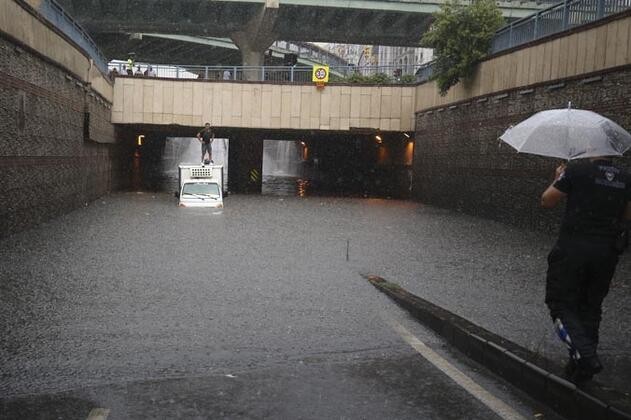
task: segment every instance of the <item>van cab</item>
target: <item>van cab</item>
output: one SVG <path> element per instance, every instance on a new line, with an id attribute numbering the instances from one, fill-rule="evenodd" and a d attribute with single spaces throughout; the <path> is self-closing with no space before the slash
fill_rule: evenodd
<path id="1" fill-rule="evenodd" d="M 206 165 L 180 164 L 178 168 L 179 186 L 179 190 L 176 194 L 179 200 L 178 205 L 181 207 L 196 207 L 223 208 L 223 191 L 222 187 L 223 177 L 223 166 L 219 165 Z"/>

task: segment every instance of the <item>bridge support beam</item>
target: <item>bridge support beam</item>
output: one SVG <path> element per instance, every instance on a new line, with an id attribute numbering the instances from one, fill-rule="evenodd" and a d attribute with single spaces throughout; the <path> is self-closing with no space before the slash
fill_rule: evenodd
<path id="1" fill-rule="evenodd" d="M 234 193 L 261 193 L 262 185 L 263 145 L 263 138 L 259 136 L 245 134 L 237 137 L 230 137 L 229 142 L 229 161 L 228 165 L 229 171 L 228 178 L 229 190 Z"/>
<path id="2" fill-rule="evenodd" d="M 240 50 L 242 56 L 243 66 L 262 66 L 264 62 L 264 55 L 267 49 L 277 40 L 273 28 L 278 16 L 279 6 L 279 0 L 266 0 L 265 4 L 259 12 L 248 22 L 243 31 L 239 31 L 231 34 L 231 38 Z M 260 70 L 256 69 L 248 70 L 244 70 L 244 79 L 253 81 L 262 80 L 262 75 Z"/>

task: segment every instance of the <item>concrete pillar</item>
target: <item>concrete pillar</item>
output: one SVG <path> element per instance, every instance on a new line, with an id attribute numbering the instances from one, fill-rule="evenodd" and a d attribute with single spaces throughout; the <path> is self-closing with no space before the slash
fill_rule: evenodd
<path id="1" fill-rule="evenodd" d="M 259 136 L 252 136 L 244 135 L 239 137 L 231 137 L 229 141 L 229 146 L 228 183 L 230 191 L 234 193 L 260 193 L 262 186 L 263 143 L 263 138 Z"/>
<path id="2" fill-rule="evenodd" d="M 259 67 L 264 65 L 264 55 L 267 49 L 273 42 L 272 40 L 268 45 L 263 46 L 259 43 L 252 45 L 248 39 L 243 39 L 239 42 L 233 37 L 234 42 L 238 46 L 241 53 L 243 66 Z M 257 68 L 255 69 L 243 69 L 243 80 L 256 81 L 262 80 L 262 71 Z"/>
<path id="3" fill-rule="evenodd" d="M 266 0 L 265 4 L 262 8 L 245 26 L 242 30 L 231 34 L 231 38 L 241 52 L 243 66 L 262 66 L 264 62 L 264 54 L 276 39 L 273 29 L 278 15 L 279 5 L 279 0 Z M 261 70 L 244 71 L 244 80 L 261 80 Z"/>

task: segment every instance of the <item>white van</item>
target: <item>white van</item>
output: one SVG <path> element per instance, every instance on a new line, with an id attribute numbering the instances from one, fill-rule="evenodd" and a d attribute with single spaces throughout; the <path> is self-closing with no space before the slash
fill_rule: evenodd
<path id="1" fill-rule="evenodd" d="M 223 166 L 219 165 L 179 164 L 178 168 L 179 182 L 179 191 L 175 194 L 179 200 L 178 205 L 181 207 L 196 207 L 223 208 Z"/>

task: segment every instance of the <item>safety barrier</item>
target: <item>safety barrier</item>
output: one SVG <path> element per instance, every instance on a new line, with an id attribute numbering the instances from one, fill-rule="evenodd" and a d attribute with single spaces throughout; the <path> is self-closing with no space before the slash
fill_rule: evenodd
<path id="1" fill-rule="evenodd" d="M 140 76 L 150 76 L 166 78 L 214 80 L 232 80 L 236 81 L 249 80 L 255 80 L 265 82 L 308 83 L 312 81 L 312 67 L 300 66 L 213 66 L 134 63 L 133 68 L 133 74 Z M 393 84 L 415 83 L 415 73 L 422 67 L 418 65 L 409 65 L 402 68 L 398 66 L 333 66 L 329 67 L 330 77 L 330 82 L 357 82 Z M 127 63 L 122 61 L 113 61 L 109 64 L 111 69 L 115 69 L 118 74 L 127 74 Z M 153 73 L 148 72 L 150 66 Z"/>
<path id="2" fill-rule="evenodd" d="M 515 21 L 499 30 L 494 37 L 490 52 L 495 53 L 521 45 L 541 38 L 599 20 L 610 15 L 618 13 L 631 8 L 631 0 L 567 0 L 536 13 L 531 16 Z"/>
<path id="3" fill-rule="evenodd" d="M 98 68 L 105 73 L 108 73 L 107 60 L 96 44 L 85 30 L 54 0 L 42 0 L 37 9 L 38 12 L 88 54 Z"/>
<path id="4" fill-rule="evenodd" d="M 631 8 L 631 0 L 567 0 L 542 10 L 532 15 L 513 22 L 497 31 L 492 41 L 489 53 L 494 54 L 534 41 L 541 38 L 591 23 L 609 16 Z M 431 62 L 423 66 L 416 75 L 419 82 L 430 80 L 433 74 L 433 63 Z"/>

